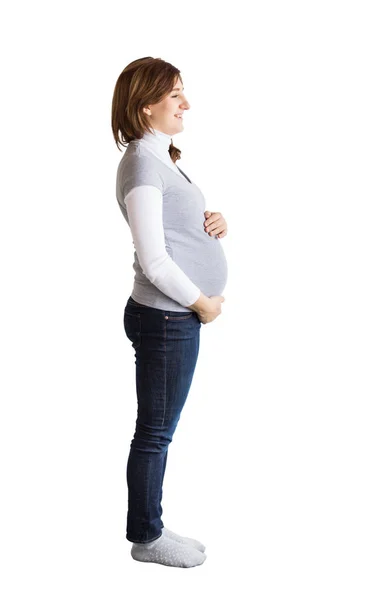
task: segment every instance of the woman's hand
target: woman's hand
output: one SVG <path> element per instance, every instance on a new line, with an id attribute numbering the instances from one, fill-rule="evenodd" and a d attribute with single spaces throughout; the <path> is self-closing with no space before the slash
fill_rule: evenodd
<path id="1" fill-rule="evenodd" d="M 206 219 L 204 222 L 205 231 L 211 236 L 216 236 L 216 234 L 219 239 L 227 235 L 227 224 L 224 218 L 220 212 L 215 212 L 205 211 L 204 215 Z"/>
<path id="2" fill-rule="evenodd" d="M 211 322 L 217 318 L 221 313 L 221 305 L 226 299 L 222 296 L 209 296 L 209 304 L 207 308 L 198 311 L 198 318 L 202 324 L 206 324 Z"/>

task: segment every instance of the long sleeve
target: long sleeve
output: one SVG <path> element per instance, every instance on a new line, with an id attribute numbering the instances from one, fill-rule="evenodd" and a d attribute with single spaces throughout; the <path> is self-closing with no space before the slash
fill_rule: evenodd
<path id="1" fill-rule="evenodd" d="M 172 259 L 166 251 L 163 223 L 163 198 L 161 190 L 154 185 L 139 185 L 132 188 L 125 197 L 124 201 L 126 205 L 129 223 L 135 248 L 141 268 L 148 279 L 165 294 L 183 306 L 187 307 L 196 302 L 200 295 L 201 291 Z"/>

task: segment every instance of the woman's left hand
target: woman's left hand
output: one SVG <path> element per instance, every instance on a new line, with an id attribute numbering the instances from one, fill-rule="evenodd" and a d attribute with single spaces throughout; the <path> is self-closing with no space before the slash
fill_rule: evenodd
<path id="1" fill-rule="evenodd" d="M 205 231 L 211 236 L 217 235 L 218 238 L 221 238 L 227 235 L 227 224 L 224 218 L 220 212 L 215 212 L 205 211 L 204 215 L 205 215 L 206 219 L 204 223 Z"/>

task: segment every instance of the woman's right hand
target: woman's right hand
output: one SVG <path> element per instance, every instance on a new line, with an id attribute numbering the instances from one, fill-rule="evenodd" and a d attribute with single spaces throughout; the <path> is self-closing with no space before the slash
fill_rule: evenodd
<path id="1" fill-rule="evenodd" d="M 221 306 L 222 302 L 226 299 L 222 296 L 210 296 L 209 299 L 209 304 L 202 310 L 197 311 L 198 317 L 201 323 L 205 324 L 211 322 L 217 318 L 221 313 Z"/>

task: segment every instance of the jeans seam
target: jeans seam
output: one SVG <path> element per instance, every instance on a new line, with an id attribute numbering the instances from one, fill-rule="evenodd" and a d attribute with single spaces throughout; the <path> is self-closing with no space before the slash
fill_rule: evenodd
<path id="1" fill-rule="evenodd" d="M 149 465 L 150 467 L 150 462 L 148 459 L 147 466 L 147 481 L 146 500 L 146 510 L 145 510 L 147 517 L 149 514 L 149 504 L 150 498 L 149 500 L 150 484 L 150 470 Z"/>
<path id="2" fill-rule="evenodd" d="M 164 365 L 164 398 L 163 415 L 161 427 L 162 426 L 164 425 L 166 409 L 167 391 L 167 323 L 165 319 L 164 322 L 164 348 L 165 352 Z"/>

